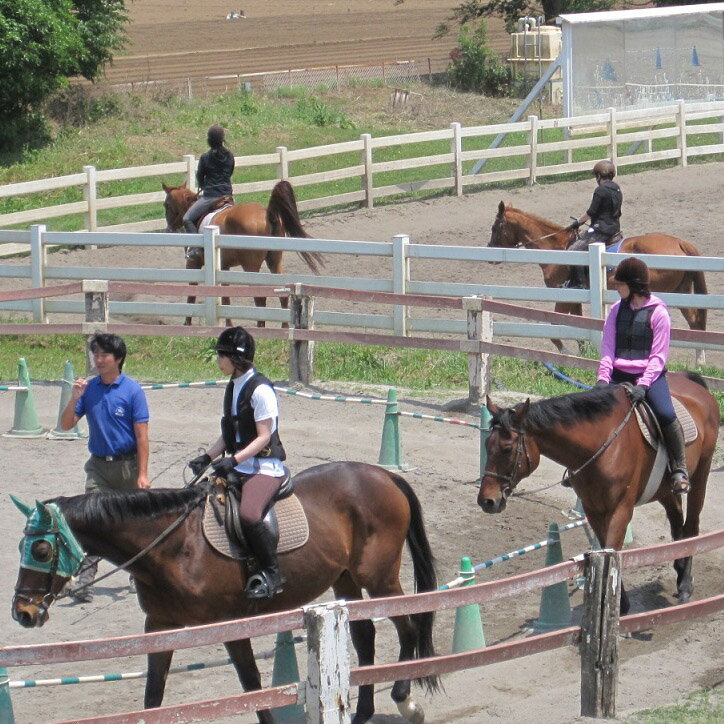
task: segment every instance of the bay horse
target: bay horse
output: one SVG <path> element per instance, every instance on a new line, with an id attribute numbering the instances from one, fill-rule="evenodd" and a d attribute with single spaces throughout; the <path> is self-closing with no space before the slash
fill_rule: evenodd
<path id="1" fill-rule="evenodd" d="M 536 215 L 521 210 L 501 200 L 492 228 L 488 247 L 566 250 L 575 237 L 576 232 L 567 230 L 560 225 Z M 682 256 L 701 256 L 693 243 L 663 233 L 654 233 L 626 238 L 618 251 L 627 254 L 652 254 Z M 650 269 L 650 289 L 655 292 L 667 292 L 707 294 L 707 287 L 704 273 L 700 271 L 684 271 L 664 269 Z M 545 287 L 559 287 L 569 278 L 570 266 L 554 264 L 541 264 Z M 706 330 L 707 309 L 681 308 L 681 312 L 691 330 Z M 556 302 L 554 311 L 581 316 L 582 304 L 577 302 Z M 704 350 L 697 350 L 696 365 L 705 364 Z M 607 288 L 613 288 L 613 272 L 608 275 Z M 552 340 L 560 352 L 564 348 L 561 340 Z"/>
<path id="2" fill-rule="evenodd" d="M 221 234 L 239 235 L 311 238 L 303 227 L 298 211 L 295 195 L 291 183 L 282 179 L 273 187 L 267 208 L 257 202 L 245 202 L 225 207 L 214 216 L 213 224 L 218 226 Z M 245 272 L 258 272 L 265 261 L 271 274 L 282 274 L 282 250 L 240 249 L 223 248 L 220 257 L 220 268 L 226 270 L 239 265 Z M 162 183 L 166 196 L 164 206 L 168 232 L 176 232 L 183 228 L 183 215 L 199 197 L 194 193 L 183 184 L 179 186 L 168 186 Z M 204 248 L 188 246 L 186 250 L 186 269 L 201 269 L 204 265 Z M 299 255 L 314 274 L 318 274 L 325 261 L 322 253 L 302 251 Z M 266 297 L 254 297 L 256 307 L 266 307 Z M 281 308 L 288 309 L 288 297 L 280 297 Z M 187 304 L 195 304 L 196 296 L 188 296 Z M 184 325 L 191 325 L 193 317 L 187 316 Z M 224 297 L 221 304 L 229 305 L 229 298 Z M 256 322 L 258 327 L 265 327 L 265 321 Z M 227 326 L 232 326 L 231 319 L 226 319 Z"/>
<path id="3" fill-rule="evenodd" d="M 411 554 L 416 591 L 436 590 L 436 576 L 419 500 L 408 482 L 397 474 L 366 463 L 336 462 L 308 468 L 295 476 L 295 490 L 309 521 L 309 539 L 303 546 L 279 555 L 280 568 L 286 580 L 284 591 L 270 600 L 248 601 L 245 596 L 246 573 L 238 561 L 223 556 L 209 546 L 202 533 L 203 505 L 210 483 L 203 483 L 180 489 L 153 489 L 124 492 L 109 491 L 59 498 L 37 504 L 48 531 L 31 537 L 38 529 L 36 508 L 15 501 L 28 518 L 12 610 L 13 618 L 25 627 L 40 627 L 48 618 L 48 608 L 67 582 L 69 573 L 57 564 L 59 551 L 71 550 L 74 537 L 87 555 L 100 556 L 119 566 L 144 549 L 175 522 L 179 526 L 128 568 L 136 583 L 139 603 L 146 615 L 145 632 L 211 623 L 295 608 L 311 602 L 331 587 L 337 599 L 360 600 L 364 588 L 371 597 L 402 595 L 399 573 L 405 540 Z M 432 633 L 433 612 L 392 617 L 400 643 L 400 660 L 434 656 Z M 173 651 L 149 654 L 144 706 L 149 708 L 161 706 Z M 244 690 L 261 689 L 260 676 L 248 638 L 225 643 Z M 375 630 L 372 621 L 350 621 L 351 637 L 361 666 L 374 664 Z M 394 683 L 391 695 L 403 714 L 421 722 L 422 708 L 411 699 L 409 680 Z M 362 685 L 354 719 L 359 724 L 374 716 L 373 685 Z M 438 690 L 438 678 L 431 676 L 418 680 L 432 692 Z M 271 711 L 258 711 L 259 722 L 274 722 Z M 66 534 L 48 509 L 53 507 L 67 525 Z M 50 567 L 51 556 L 56 563 L 50 571 L 42 572 L 42 560 Z"/>
<path id="4" fill-rule="evenodd" d="M 708 477 L 716 444 L 720 417 L 718 405 L 701 376 L 693 372 L 679 372 L 666 375 L 673 396 L 682 402 L 694 420 L 698 437 L 686 447 L 690 484 L 684 520 L 681 496 L 673 493 L 667 471 L 652 491 L 647 485 L 656 453 L 646 442 L 632 413 L 632 406 L 624 387 L 615 385 L 532 402 L 528 401 L 503 410 L 487 398 L 487 407 L 491 414 L 491 431 L 486 444 L 488 457 L 477 498 L 478 505 L 487 513 L 499 513 L 505 509 L 507 499 L 521 480 L 529 476 L 538 466 L 541 454 L 566 467 L 569 472 L 569 482 L 580 500 L 589 523 L 602 547 L 620 550 L 635 506 L 655 499 L 665 508 L 673 540 L 699 535 L 699 516 L 703 507 Z M 692 594 L 692 558 L 675 560 L 678 602 L 686 603 Z M 622 586 L 621 614 L 629 611 L 628 597 Z"/>

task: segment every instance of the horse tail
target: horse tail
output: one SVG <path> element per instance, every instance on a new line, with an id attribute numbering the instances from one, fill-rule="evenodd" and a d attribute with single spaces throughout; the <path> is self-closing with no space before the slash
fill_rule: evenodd
<path id="1" fill-rule="evenodd" d="M 435 562 L 425 530 L 421 504 L 410 484 L 403 477 L 391 472 L 390 477 L 407 499 L 410 509 L 410 524 L 406 538 L 412 559 L 416 592 L 434 591 L 437 587 L 437 579 L 434 566 Z M 432 633 L 434 620 L 434 611 L 430 611 L 410 615 L 417 627 L 416 658 L 425 658 L 435 656 Z M 417 683 L 425 686 L 428 692 L 433 693 L 440 690 L 439 676 L 427 676 L 417 679 Z"/>
<path id="2" fill-rule="evenodd" d="M 282 225 L 287 236 L 299 238 L 311 238 L 303 226 L 299 215 L 294 191 L 292 186 L 287 180 L 281 180 L 273 188 L 267 210 L 267 222 L 273 236 L 283 236 Z M 314 274 L 320 274 L 320 267 L 325 266 L 325 260 L 322 254 L 315 252 L 297 252 Z"/>
<path id="3" fill-rule="evenodd" d="M 704 272 L 699 270 L 687 272 L 692 280 L 693 289 L 693 293 L 698 294 L 707 294 L 708 290 Z M 707 316 L 708 309 L 703 308 L 696 309 L 697 317 L 697 323 L 695 328 L 701 330 L 706 330 Z M 681 239 L 680 246 L 681 250 L 688 256 L 700 256 L 698 249 L 691 243 Z"/>

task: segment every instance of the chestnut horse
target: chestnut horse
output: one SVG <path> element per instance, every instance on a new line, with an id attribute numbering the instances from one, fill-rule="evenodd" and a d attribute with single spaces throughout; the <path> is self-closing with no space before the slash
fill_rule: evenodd
<path id="1" fill-rule="evenodd" d="M 533 214 L 525 212 L 501 201 L 492 228 L 489 247 L 566 250 L 576 234 L 555 223 Z M 701 256 L 693 243 L 665 234 L 657 232 L 628 238 L 621 245 L 619 252 L 627 254 L 652 254 L 682 256 Z M 650 269 L 651 290 L 655 292 L 667 292 L 707 294 L 707 287 L 704 273 L 700 271 L 683 271 L 664 269 Z M 541 264 L 545 285 L 549 287 L 560 287 L 569 277 L 570 270 L 567 265 L 551 264 Z M 690 328 L 694 330 L 706 330 L 707 309 L 680 308 Z M 582 303 L 556 302 L 554 311 L 581 316 L 582 312 Z M 704 350 L 698 350 L 696 364 L 704 364 Z M 562 351 L 563 347 L 561 340 L 552 340 L 558 349 Z M 612 288 L 613 276 L 612 272 L 608 277 L 608 287 Z"/>
<path id="2" fill-rule="evenodd" d="M 218 226 L 221 234 L 309 238 L 299 217 L 294 191 L 290 183 L 283 180 L 274 185 L 267 208 L 256 202 L 241 203 L 226 207 L 215 215 L 212 223 Z M 245 272 L 258 272 L 265 261 L 271 274 L 282 274 L 282 250 L 238 249 L 224 248 L 221 252 L 220 266 L 223 271 L 235 266 L 241 266 Z M 184 185 L 178 186 L 168 186 L 162 183 L 166 196 L 164 203 L 167 231 L 174 232 L 182 229 L 183 215 L 199 197 Z M 204 264 L 204 247 L 186 247 L 186 269 L 201 269 Z M 324 266 L 324 257 L 317 252 L 298 252 L 313 274 L 319 274 L 320 266 Z M 254 297 L 256 307 L 266 307 L 266 297 Z M 288 297 L 280 297 L 280 303 L 283 309 L 288 309 Z M 194 304 L 197 297 L 188 296 L 187 304 Z M 188 316 L 185 321 L 185 325 L 191 325 L 192 317 Z M 222 304 L 229 304 L 229 298 L 222 298 Z M 265 327 L 264 321 L 258 321 L 257 326 Z M 226 319 L 227 326 L 232 326 L 231 320 Z"/>
<path id="3" fill-rule="evenodd" d="M 371 597 L 402 595 L 399 573 L 404 542 L 408 541 L 417 592 L 436 590 L 436 577 L 419 501 L 410 485 L 397 474 L 366 463 L 335 462 L 309 468 L 295 476 L 295 490 L 309 522 L 309 540 L 299 548 L 279 555 L 280 567 L 286 581 L 283 592 L 268 601 L 247 601 L 244 591 L 246 575 L 243 565 L 213 550 L 202 535 L 203 503 L 210 486 L 203 482 L 184 489 L 154 489 L 125 492 L 108 491 L 55 499 L 32 507 L 15 500 L 28 519 L 12 610 L 13 618 L 25 627 L 41 627 L 48 618 L 48 608 L 74 571 L 67 561 L 69 552 L 83 550 L 120 566 L 153 542 L 153 547 L 128 567 L 135 580 L 139 602 L 146 615 L 145 632 L 205 624 L 295 608 L 313 601 L 331 586 L 337 599 L 360 599 L 364 588 Z M 433 612 L 392 617 L 400 642 L 400 660 L 434 656 L 432 634 Z M 149 654 L 144 704 L 146 708 L 161 706 L 173 651 Z M 261 689 L 260 676 L 248 638 L 225 643 L 244 690 Z M 350 622 L 351 636 L 361 666 L 374 665 L 375 629 L 371 620 Z M 393 685 L 391 695 L 403 714 L 422 722 L 423 709 L 410 698 L 410 681 L 400 680 Z M 373 685 L 362 685 L 360 691 L 354 722 L 364 723 L 374 715 Z M 420 680 L 431 692 L 438 689 L 438 678 L 430 676 Z M 274 722 L 271 711 L 258 711 L 259 722 Z"/>
<path id="4" fill-rule="evenodd" d="M 505 509 L 506 501 L 521 479 L 528 477 L 538 466 L 541 454 L 566 467 L 571 485 L 581 502 L 590 526 L 603 547 L 620 550 L 635 506 L 655 499 L 666 511 L 673 540 L 699 535 L 699 518 L 704 502 L 707 482 L 719 428 L 719 407 L 703 379 L 694 372 L 678 372 L 667 375 L 672 395 L 683 403 L 695 422 L 698 437 L 686 447 L 690 484 L 684 520 L 681 496 L 673 493 L 667 471 L 651 490 L 647 485 L 656 454 L 643 438 L 624 387 L 615 385 L 533 402 L 529 400 L 507 409 L 498 408 L 488 397 L 487 406 L 492 416 L 490 434 L 486 443 L 487 465 L 482 477 L 477 502 L 485 513 L 499 513 Z M 688 557 L 676 561 L 678 602 L 686 603 L 692 594 L 692 560 Z M 628 598 L 622 586 L 621 611 L 625 614 L 629 608 Z"/>

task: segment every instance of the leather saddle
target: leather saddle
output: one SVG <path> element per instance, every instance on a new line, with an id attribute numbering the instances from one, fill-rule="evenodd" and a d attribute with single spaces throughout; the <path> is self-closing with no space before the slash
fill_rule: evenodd
<path id="1" fill-rule="evenodd" d="M 227 537 L 230 556 L 239 560 L 248 560 L 251 556 L 244 534 L 239 514 L 240 497 L 243 480 L 237 475 L 233 473 L 226 479 L 220 477 L 216 478 L 206 503 L 211 509 L 218 525 L 223 527 Z M 294 482 L 289 470 L 285 468 L 285 475 L 279 490 L 271 501 L 263 517 L 263 523 L 272 534 L 276 542 L 279 542 L 280 530 L 274 504 L 292 495 L 294 491 Z"/>

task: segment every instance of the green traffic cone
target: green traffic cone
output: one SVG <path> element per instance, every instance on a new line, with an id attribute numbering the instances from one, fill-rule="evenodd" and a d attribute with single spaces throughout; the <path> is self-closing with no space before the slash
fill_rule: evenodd
<path id="1" fill-rule="evenodd" d="M 390 388 L 388 392 L 378 465 L 386 469 L 400 471 L 409 469 L 404 464 L 399 429 L 399 409 L 397 403 L 396 389 Z"/>
<path id="2" fill-rule="evenodd" d="M 482 623 L 480 607 L 477 603 L 460 606 L 456 609 L 452 649 L 454 653 L 458 653 L 485 648 L 486 645 Z M 463 557 L 461 561 L 460 576 L 466 579 L 462 586 L 473 585 L 475 574 L 470 557 Z"/>
<path id="3" fill-rule="evenodd" d="M 292 632 L 278 632 L 276 639 L 275 653 L 272 676 L 272 686 L 279 686 L 298 682 L 300 678 L 295 652 L 295 645 Z M 306 722 L 304 707 L 298 704 L 291 704 L 287 706 L 272 709 L 274 720 L 280 722 Z"/>
<path id="4" fill-rule="evenodd" d="M 14 724 L 15 721 L 10 693 L 8 670 L 4 667 L 0 667 L 0 721 L 4 724 Z"/>
<path id="5" fill-rule="evenodd" d="M 16 392 L 13 428 L 3 436 L 26 438 L 42 437 L 46 430 L 40 425 L 36 411 L 33 392 L 25 358 L 20 358 L 18 362 L 18 375 L 19 385 L 28 389 Z"/>
<path id="6" fill-rule="evenodd" d="M 71 361 L 66 361 L 65 364 L 63 378 L 61 381 L 61 392 L 56 427 L 47 434 L 48 439 L 75 439 L 87 437 L 85 425 L 83 421 L 80 422 L 70 430 L 64 430 L 61 426 L 61 422 L 62 414 L 68 404 L 71 397 L 72 387 L 75 379 L 73 367 Z"/>
<path id="7" fill-rule="evenodd" d="M 565 627 L 571 624 L 571 611 L 566 582 L 562 581 L 543 588 L 538 619 L 534 622 L 534 629 L 539 632 Z M 548 542 L 545 566 L 557 565 L 563 561 L 559 527 L 557 523 L 550 523 L 548 531 Z"/>

